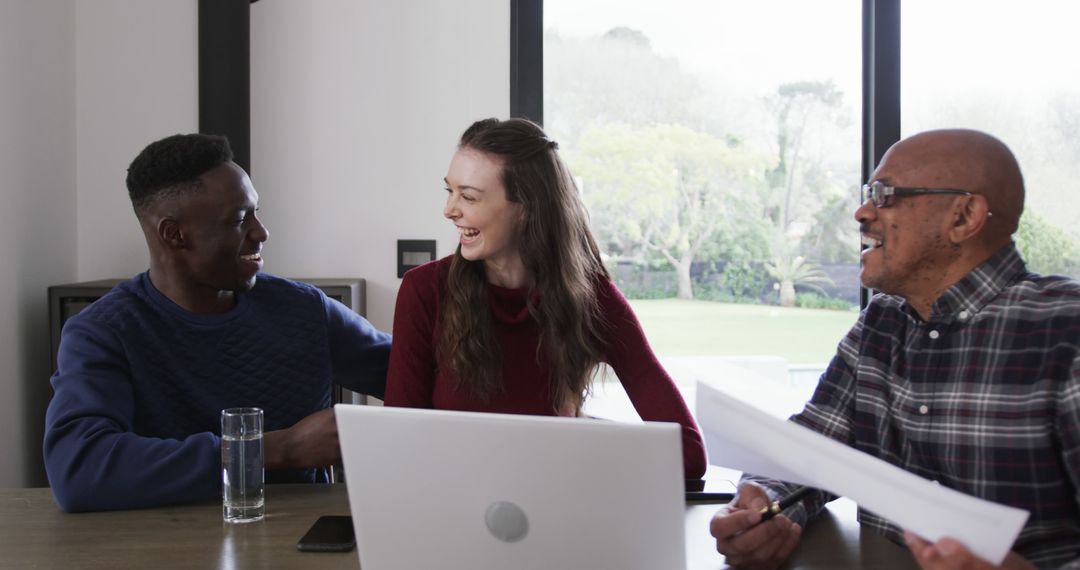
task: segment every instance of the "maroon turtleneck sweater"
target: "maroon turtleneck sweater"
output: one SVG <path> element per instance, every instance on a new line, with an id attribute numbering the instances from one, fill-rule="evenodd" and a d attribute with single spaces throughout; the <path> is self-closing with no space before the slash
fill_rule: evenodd
<path id="1" fill-rule="evenodd" d="M 526 305 L 526 289 L 507 289 L 488 284 L 490 304 L 502 353 L 503 389 L 486 402 L 477 401 L 465 391 L 456 389 L 453 374 L 435 357 L 443 298 L 451 257 L 446 257 L 409 271 L 404 278 L 397 298 L 385 403 L 392 406 L 555 416 L 552 390 L 547 369 L 537 362 L 536 351 L 539 341 L 539 327 L 529 314 Z M 706 457 L 700 432 L 672 380 L 657 360 L 629 304 L 610 280 L 602 280 L 598 292 L 598 299 L 611 336 L 606 341 L 607 349 L 604 360 L 614 370 L 641 418 L 648 421 L 676 422 L 682 426 L 684 470 L 687 478 L 700 478 L 706 470 Z"/>

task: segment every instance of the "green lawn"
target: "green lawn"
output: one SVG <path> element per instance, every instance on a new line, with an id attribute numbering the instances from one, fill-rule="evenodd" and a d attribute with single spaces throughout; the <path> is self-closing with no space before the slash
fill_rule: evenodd
<path id="1" fill-rule="evenodd" d="M 732 304 L 693 300 L 663 299 L 659 300 L 632 300 L 631 304 L 643 326 L 654 351 L 661 356 L 712 355 L 776 355 L 786 358 L 789 363 L 825 363 L 831 359 L 842 336 L 850 329 L 858 315 L 855 311 L 837 311 L 780 307 L 764 305 Z"/>

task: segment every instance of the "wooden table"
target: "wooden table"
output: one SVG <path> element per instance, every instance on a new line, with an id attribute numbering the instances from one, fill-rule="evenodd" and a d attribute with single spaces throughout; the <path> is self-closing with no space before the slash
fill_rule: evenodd
<path id="1" fill-rule="evenodd" d="M 345 485 L 272 485 L 267 488 L 267 516 L 263 522 L 235 525 L 222 523 L 220 501 L 151 509 L 95 513 L 66 514 L 59 511 L 48 488 L 0 490 L 0 568 L 222 568 L 359 568 L 357 553 L 308 553 L 296 551 L 295 542 L 320 515 L 349 514 Z M 793 568 L 915 568 L 910 553 L 869 530 L 863 532 L 855 520 L 854 504 L 842 499 L 830 505 L 830 512 L 810 525 L 789 565 Z M 726 568 L 708 531 L 708 523 L 718 504 L 696 504 L 686 507 L 689 570 Z"/>

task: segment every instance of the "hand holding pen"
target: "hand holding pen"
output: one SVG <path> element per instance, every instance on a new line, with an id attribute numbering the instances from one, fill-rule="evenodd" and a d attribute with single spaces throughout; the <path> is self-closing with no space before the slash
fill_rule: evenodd
<path id="1" fill-rule="evenodd" d="M 793 506 L 808 496 L 814 489 L 810 487 L 803 486 L 778 501 L 775 501 L 760 509 L 761 517 L 762 522 L 766 521 L 785 510 Z"/>
<path id="2" fill-rule="evenodd" d="M 718 511 L 710 523 L 710 533 L 716 540 L 717 551 L 725 556 L 727 564 L 734 566 L 753 566 L 761 568 L 775 568 L 783 564 L 794 550 L 802 533 L 802 527 L 787 517 L 775 517 L 781 512 L 806 498 L 811 489 L 804 490 L 800 489 L 791 495 L 774 502 L 762 487 L 746 481 L 739 487 L 736 499 Z"/>

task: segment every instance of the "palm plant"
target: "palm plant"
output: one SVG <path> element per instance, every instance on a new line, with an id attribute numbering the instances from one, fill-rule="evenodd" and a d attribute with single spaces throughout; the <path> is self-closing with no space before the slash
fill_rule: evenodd
<path id="1" fill-rule="evenodd" d="M 822 285 L 833 285 L 834 283 L 822 269 L 816 265 L 807 261 L 801 256 L 792 256 L 790 252 L 784 251 L 765 264 L 765 268 L 769 275 L 778 281 L 779 287 L 779 304 L 784 307 L 793 307 L 795 303 L 795 286 L 811 289 L 825 295 Z"/>

